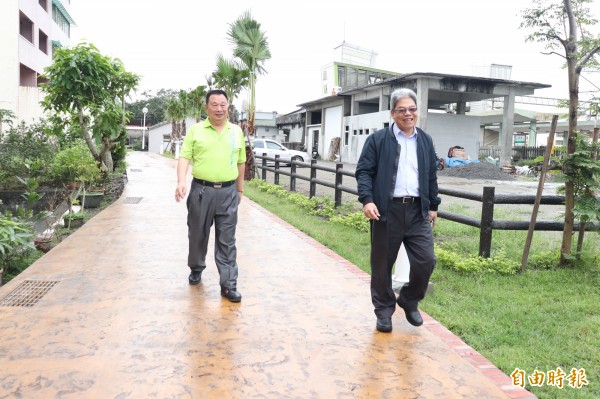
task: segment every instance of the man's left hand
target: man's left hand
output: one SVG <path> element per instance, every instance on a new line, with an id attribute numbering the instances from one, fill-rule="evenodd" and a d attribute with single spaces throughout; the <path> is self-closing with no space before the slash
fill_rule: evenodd
<path id="1" fill-rule="evenodd" d="M 429 214 L 428 219 L 432 226 L 432 228 L 436 226 L 437 222 L 437 211 L 429 211 Z"/>

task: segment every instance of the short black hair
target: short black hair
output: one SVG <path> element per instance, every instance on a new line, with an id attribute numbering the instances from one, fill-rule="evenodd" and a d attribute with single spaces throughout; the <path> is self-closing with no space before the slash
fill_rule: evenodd
<path id="1" fill-rule="evenodd" d="M 211 91 L 210 89 L 206 95 L 205 100 L 206 104 L 208 104 L 209 100 L 212 95 L 224 95 L 228 102 L 228 97 L 225 91 L 221 89 L 212 89 Z"/>

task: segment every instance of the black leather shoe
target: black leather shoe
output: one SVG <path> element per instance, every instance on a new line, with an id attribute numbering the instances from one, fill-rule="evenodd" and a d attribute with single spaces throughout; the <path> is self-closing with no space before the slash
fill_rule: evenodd
<path id="1" fill-rule="evenodd" d="M 397 302 L 400 307 L 404 310 L 406 319 L 411 325 L 416 326 L 420 326 L 423 324 L 423 320 L 421 315 L 418 309 L 411 310 L 406 308 L 403 304 L 399 298 Z"/>
<path id="2" fill-rule="evenodd" d="M 221 289 L 221 295 L 226 298 L 231 302 L 240 302 L 242 298 L 241 294 L 235 289 L 228 289 L 225 288 Z"/>
<path id="3" fill-rule="evenodd" d="M 392 323 L 391 318 L 377 318 L 377 320 L 376 327 L 378 331 L 383 332 L 391 332 L 392 330 Z"/>
<path id="4" fill-rule="evenodd" d="M 201 279 L 201 272 L 199 271 L 192 271 L 189 276 L 188 279 L 190 285 L 196 285 L 200 283 Z"/>

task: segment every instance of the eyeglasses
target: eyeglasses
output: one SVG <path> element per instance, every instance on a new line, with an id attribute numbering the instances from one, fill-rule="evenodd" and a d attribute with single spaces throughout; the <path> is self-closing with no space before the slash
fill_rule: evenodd
<path id="1" fill-rule="evenodd" d="M 209 106 L 210 108 L 215 109 L 221 108 L 222 109 L 226 109 L 228 108 L 228 104 L 225 103 L 221 104 L 214 103 L 210 103 Z"/>
<path id="2" fill-rule="evenodd" d="M 410 107 L 408 108 L 398 108 L 393 110 L 393 112 L 400 114 L 405 114 L 407 111 L 414 114 L 415 113 L 417 112 L 417 107 Z"/>

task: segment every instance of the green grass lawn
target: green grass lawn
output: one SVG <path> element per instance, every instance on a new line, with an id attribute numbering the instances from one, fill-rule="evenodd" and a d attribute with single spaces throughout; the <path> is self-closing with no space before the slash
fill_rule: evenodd
<path id="1" fill-rule="evenodd" d="M 587 233 L 583 259 L 574 269 L 528 269 L 525 273 L 513 275 L 463 273 L 439 267 L 433 272 L 432 281 L 435 285 L 434 293 L 426 297 L 420 307 L 509 375 L 517 368 L 523 370 L 528 377 L 536 370 L 544 372 L 556 371 L 559 367 L 568 375 L 573 368 L 584 369 L 588 385 L 578 389 L 569 387 L 565 378 L 563 390 L 546 383 L 539 387 L 525 386 L 540 398 L 600 398 L 600 266 L 598 262 L 598 234 Z M 248 197 L 369 273 L 369 235 L 346 226 L 325 222 L 321 217 L 308 215 L 305 210 L 271 194 L 260 191 L 247 183 L 245 193 Z M 435 232 L 435 240 L 440 246 L 464 256 L 476 256 L 478 249 L 479 231 L 475 228 L 444 220 L 440 220 Z M 501 252 L 520 263 L 526 232 L 496 231 L 493 238 L 492 252 Z M 561 233 L 547 232 L 536 232 L 530 253 L 551 259 L 560 247 Z"/>

